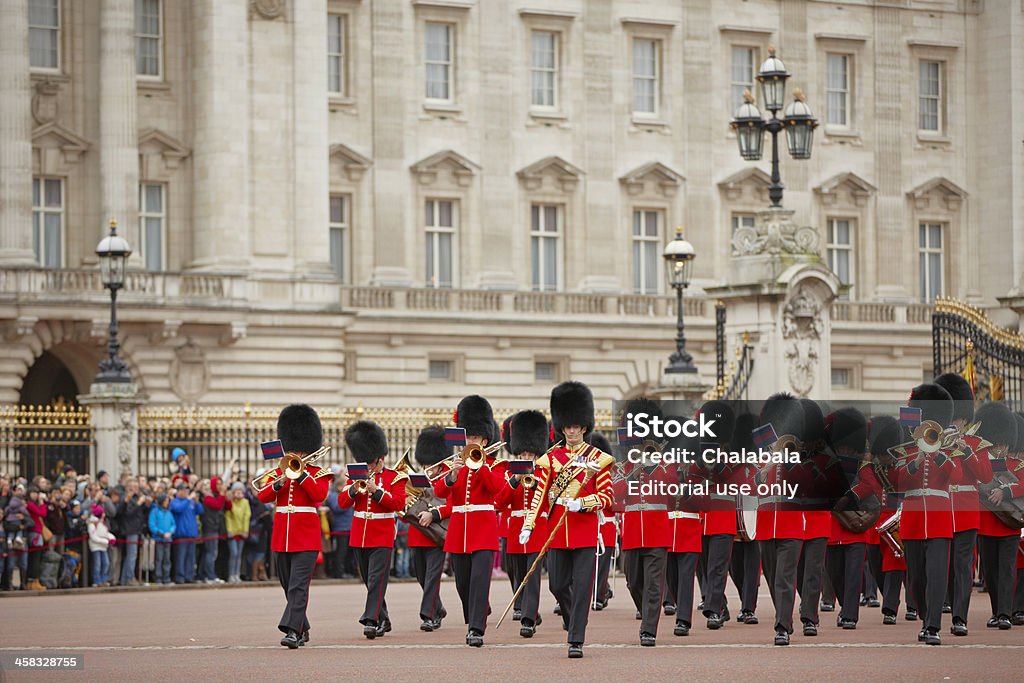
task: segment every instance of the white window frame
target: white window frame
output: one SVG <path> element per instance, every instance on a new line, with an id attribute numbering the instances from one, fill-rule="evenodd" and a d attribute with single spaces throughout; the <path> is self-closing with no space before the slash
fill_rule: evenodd
<path id="1" fill-rule="evenodd" d="M 750 90 L 756 101 L 759 99 L 758 84 L 756 80 L 756 75 L 759 69 L 760 47 L 755 45 L 740 43 L 732 43 L 729 49 L 729 80 L 730 84 L 729 95 L 730 106 L 729 111 L 730 118 L 736 110 L 744 101 L 742 95 L 744 90 Z M 744 50 L 749 52 L 751 59 L 749 81 L 739 81 L 735 79 L 736 63 L 736 50 Z M 737 91 L 738 87 L 743 89 Z"/>
<path id="2" fill-rule="evenodd" d="M 919 282 L 920 298 L 923 303 L 930 303 L 943 295 L 947 287 L 946 276 L 945 247 L 947 240 L 946 236 L 948 223 L 936 221 L 920 220 L 918 224 Z M 930 264 L 931 256 L 939 255 L 939 292 L 931 291 L 930 285 L 932 272 Z M 940 245 L 936 247 L 930 243 L 931 228 L 938 227 Z M 925 238 L 925 245 L 921 245 L 922 234 Z"/>
<path id="3" fill-rule="evenodd" d="M 639 118 L 656 118 L 660 115 L 662 107 L 662 69 L 664 41 L 658 38 L 642 35 L 632 37 L 631 44 L 631 85 L 632 101 L 631 108 L 633 116 Z M 637 72 L 636 46 L 640 41 L 653 44 L 653 58 L 654 74 L 647 73 L 641 74 Z M 653 83 L 653 98 L 652 109 L 649 111 L 637 108 L 637 86 L 640 81 Z"/>
<path id="4" fill-rule="evenodd" d="M 852 92 L 854 56 L 848 53 L 831 51 L 826 53 L 825 75 L 826 95 L 826 125 L 842 128 L 852 128 L 852 113 L 851 106 L 853 101 Z M 834 87 L 830 78 L 830 64 L 833 59 L 843 59 L 844 83 L 839 87 Z M 842 98 L 842 121 L 833 121 L 832 95 Z"/>
<path id="5" fill-rule="evenodd" d="M 923 58 L 918 61 L 918 76 L 917 83 L 918 89 L 917 126 L 919 131 L 934 135 L 943 133 L 945 129 L 944 105 L 945 91 L 944 82 L 946 66 L 946 62 L 936 59 L 927 59 Z M 935 65 L 937 69 L 937 93 L 933 94 L 924 92 L 924 67 Z M 935 103 L 936 126 L 932 128 L 924 127 L 924 105 L 926 101 Z"/>
<path id="6" fill-rule="evenodd" d="M 161 272 L 167 270 L 167 187 L 165 183 L 146 181 L 140 181 L 139 188 L 139 236 L 141 247 L 142 262 L 146 270 L 153 272 Z M 148 254 L 150 247 L 147 236 L 146 223 L 147 218 L 160 219 L 160 263 L 157 269 L 150 268 L 148 261 Z M 150 187 L 160 187 L 160 211 L 154 211 L 148 206 L 146 189 Z"/>
<path id="7" fill-rule="evenodd" d="M 830 374 L 830 383 L 833 388 L 842 389 L 852 389 L 854 384 L 853 379 L 854 372 L 852 368 L 846 367 L 832 367 Z M 841 377 L 844 373 L 846 382 L 837 382 L 837 372 Z"/>
<path id="8" fill-rule="evenodd" d="M 347 14 L 328 12 L 327 43 L 328 77 L 327 90 L 330 96 L 343 97 L 347 96 L 349 84 L 348 71 L 348 27 L 349 19 Z M 330 39 L 333 22 L 337 22 L 339 42 L 339 51 L 332 53 Z M 337 89 L 330 79 L 332 59 L 337 62 L 337 70 L 339 83 Z"/>
<path id="9" fill-rule="evenodd" d="M 142 0 L 135 0 L 135 44 L 136 78 L 140 80 L 146 80 L 159 81 L 163 79 L 164 71 L 164 58 L 163 54 L 164 44 L 164 4 L 162 0 L 154 0 L 157 4 L 157 14 L 158 30 L 157 34 L 145 34 L 139 33 L 138 14 Z M 139 73 L 139 47 L 142 40 L 155 40 L 157 45 L 156 57 L 157 63 L 157 74 L 152 74 Z"/>
<path id="10" fill-rule="evenodd" d="M 563 250 L 562 241 L 565 212 L 565 205 L 549 202 L 532 202 L 530 206 L 530 230 L 531 290 L 536 291 L 547 292 L 560 290 L 563 276 L 562 272 L 563 264 L 562 260 Z M 547 282 L 544 277 L 544 256 L 550 247 L 553 242 L 555 265 L 555 282 Z M 556 229 L 552 231 L 547 230 L 546 208 L 555 208 L 555 217 Z M 534 241 L 538 242 L 538 262 L 534 268 L 533 259 Z M 533 215 L 535 208 L 538 214 L 537 229 L 533 224 Z"/>
<path id="11" fill-rule="evenodd" d="M 662 255 L 660 247 L 663 241 L 665 218 L 665 210 L 647 207 L 635 207 L 632 213 L 631 234 L 631 255 L 633 259 L 633 293 L 640 295 L 659 295 L 662 291 L 661 285 L 662 279 Z M 656 252 L 653 267 L 655 271 L 653 290 L 648 290 L 644 285 L 647 279 L 647 274 L 644 257 L 643 245 L 653 242 L 659 246 Z M 653 237 L 646 234 L 647 216 L 654 214 L 656 222 L 656 233 Z M 636 263 L 640 264 L 641 270 L 637 272 Z M 640 231 L 637 235 L 638 220 Z M 636 257 L 639 249 L 639 258 Z"/>
<path id="12" fill-rule="evenodd" d="M 456 100 L 455 93 L 456 81 L 455 66 L 457 26 L 454 22 L 428 20 L 423 22 L 424 94 L 425 101 L 430 103 L 453 104 Z M 430 26 L 444 26 L 447 31 L 447 58 L 443 60 L 431 60 L 428 55 L 428 34 Z M 430 90 L 429 68 L 431 65 L 443 67 L 446 75 L 447 97 L 431 97 Z"/>
<path id="13" fill-rule="evenodd" d="M 841 252 L 847 254 L 849 279 L 849 288 L 846 293 L 840 295 L 841 299 L 852 299 L 854 289 L 856 285 L 855 252 L 857 223 L 855 219 L 844 216 L 829 216 L 826 221 L 826 258 L 829 268 L 838 276 L 838 271 L 836 267 L 836 259 Z M 846 224 L 849 242 L 843 243 L 838 241 L 838 234 L 841 222 Z"/>
<path id="14" fill-rule="evenodd" d="M 733 254 L 737 253 L 734 242 L 735 235 L 738 230 L 743 227 L 748 227 L 752 229 L 756 228 L 756 214 L 752 212 L 737 211 L 730 214 L 730 248 Z"/>
<path id="15" fill-rule="evenodd" d="M 30 65 L 30 72 L 49 73 L 60 73 L 62 64 L 63 12 L 63 4 L 62 0 L 55 0 L 57 7 L 57 26 L 49 26 L 35 25 L 28 23 L 29 35 L 34 30 L 43 30 L 56 32 L 56 66 L 40 66 Z M 31 48 L 29 48 L 29 57 L 31 61 Z M 28 0 L 30 6 L 33 0 Z"/>
<path id="16" fill-rule="evenodd" d="M 432 288 L 452 288 L 456 286 L 457 280 L 457 230 L 459 222 L 459 204 L 458 200 L 446 197 L 429 197 L 424 200 L 424 214 L 425 240 L 433 246 L 429 251 L 432 256 L 432 262 L 425 262 L 425 276 L 426 286 Z M 440 237 L 443 233 L 450 235 L 451 281 L 446 283 L 438 281 L 437 274 L 440 270 L 441 263 L 440 252 Z M 440 226 L 441 203 L 450 203 L 451 226 Z M 427 244 L 424 244 L 424 256 L 428 254 Z"/>
<path id="17" fill-rule="evenodd" d="M 65 263 L 66 241 L 66 216 L 67 196 L 65 178 L 57 176 L 33 175 L 32 214 L 33 245 L 37 263 L 44 268 L 63 268 Z M 45 218 L 49 215 L 58 215 L 60 223 L 60 244 L 59 263 L 55 264 L 46 263 L 45 256 L 47 252 Z M 45 187 L 46 181 L 55 181 L 59 182 L 61 199 L 59 207 L 46 207 L 45 202 Z M 38 188 L 39 204 L 35 201 L 37 182 Z"/>
<path id="18" fill-rule="evenodd" d="M 561 32 L 547 29 L 531 29 L 530 34 L 530 101 L 531 109 L 545 111 L 557 111 L 560 105 L 560 96 L 561 38 Z M 539 35 L 545 35 L 550 37 L 552 42 L 552 66 L 537 66 L 535 37 Z M 550 76 L 551 82 L 551 103 L 538 103 L 535 98 L 537 90 L 537 79 L 546 75 Z"/>
<path id="19" fill-rule="evenodd" d="M 350 265 L 351 261 L 350 237 L 351 217 L 351 195 L 342 193 L 330 193 L 329 198 L 328 221 L 329 242 L 328 247 L 330 252 L 333 234 L 337 231 L 340 235 L 342 250 L 342 260 L 341 264 L 336 264 L 331 253 L 330 264 L 339 282 L 346 283 L 350 281 L 351 277 Z M 331 203 L 336 199 L 341 201 L 341 221 L 334 220 Z M 341 274 L 337 273 L 340 266 Z"/>

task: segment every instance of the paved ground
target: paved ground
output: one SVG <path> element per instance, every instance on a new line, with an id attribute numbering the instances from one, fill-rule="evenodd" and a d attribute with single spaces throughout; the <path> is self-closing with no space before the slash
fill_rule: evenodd
<path id="1" fill-rule="evenodd" d="M 492 617 L 484 649 L 466 648 L 454 583 L 445 582 L 441 593 L 451 614 L 440 631 L 430 634 L 418 631 L 418 585 L 395 582 L 387 594 L 396 629 L 381 640 L 366 641 L 356 620 L 366 594 L 358 584 L 314 584 L 310 603 L 311 645 L 292 652 L 280 646 L 276 624 L 284 603 L 280 587 L 269 585 L 239 587 L 19 595 L 0 600 L 0 657 L 17 653 L 66 652 L 84 657 L 84 671 L 0 672 L 0 681 L 34 680 L 119 681 L 124 680 L 269 681 L 302 676 L 305 680 L 474 681 L 541 681 L 553 677 L 584 681 L 665 681 L 679 678 L 772 681 L 879 679 L 925 681 L 1020 681 L 1024 662 L 1024 627 L 1003 632 L 983 627 L 988 615 L 988 595 L 974 594 L 968 638 L 955 638 L 945 633 L 941 648 L 916 643 L 919 621 L 883 627 L 879 610 L 864 608 L 857 631 L 836 630 L 834 613 L 822 615 L 822 632 L 816 639 L 795 635 L 789 648 L 772 647 L 771 604 L 764 589 L 758 610 L 762 624 L 751 626 L 730 622 L 719 632 L 708 631 L 700 618 L 690 637 L 672 636 L 673 617 L 663 617 L 657 648 L 640 648 L 637 643 L 638 625 L 621 577 L 608 610 L 592 614 L 584 660 L 567 661 L 564 638 L 550 595 L 543 596 L 544 623 L 532 641 L 519 638 L 517 624 L 509 620 L 497 631 Z M 497 615 L 512 594 L 506 579 L 494 580 L 491 602 Z"/>

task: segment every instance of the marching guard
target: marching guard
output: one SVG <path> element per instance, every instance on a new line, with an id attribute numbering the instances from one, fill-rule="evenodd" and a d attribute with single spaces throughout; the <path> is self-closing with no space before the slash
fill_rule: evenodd
<path id="1" fill-rule="evenodd" d="M 800 618 L 804 636 L 812 637 L 817 635 L 819 624 L 819 603 L 825 578 L 825 560 L 832 528 L 832 515 L 828 509 L 813 509 L 816 505 L 812 503 L 803 513 L 804 521 L 803 543 L 798 570 L 798 592 L 800 596 Z M 830 456 L 825 447 L 825 422 L 821 409 L 815 401 L 801 397 L 800 402 L 805 412 L 804 439 L 808 465 L 813 471 L 816 490 L 824 487 L 824 479 Z M 840 589 L 836 587 L 837 594 Z"/>
<path id="2" fill-rule="evenodd" d="M 267 475 L 276 480 L 274 484 L 257 488 L 257 499 L 263 503 L 275 503 L 276 507 L 270 549 L 276 553 L 277 571 L 287 603 L 278 628 L 285 634 L 280 643 L 293 650 L 308 642 L 310 626 L 306 615 L 310 583 L 318 554 L 322 548 L 320 519 L 317 508 L 327 498 L 333 476 L 329 471 L 308 463 L 310 455 L 320 451 L 323 445 L 322 428 L 318 414 L 312 407 L 304 404 L 293 404 L 284 408 L 278 416 L 277 435 L 283 451 L 280 466 Z"/>
<path id="3" fill-rule="evenodd" d="M 619 525 L 617 513 L 622 511 L 614 506 L 612 509 L 599 511 L 600 544 L 599 545 L 600 555 L 597 566 L 596 589 L 596 594 L 592 609 L 596 611 L 600 611 L 606 608 L 610 599 L 613 595 L 609 580 L 611 569 L 616 556 L 619 538 Z M 602 433 L 594 431 L 587 438 L 588 443 L 605 453 L 613 453 L 610 442 Z M 615 501 L 617 505 L 621 501 Z"/>
<path id="4" fill-rule="evenodd" d="M 420 630 L 430 632 L 439 629 L 447 613 L 440 596 L 440 586 L 446 552 L 418 527 L 428 527 L 450 517 L 450 505 L 436 505 L 419 513 L 418 524 L 409 524 L 408 545 L 412 554 L 413 572 L 422 590 L 422 596 L 419 614 L 421 621 Z M 447 449 L 444 436 L 444 428 L 440 426 L 428 426 L 421 430 L 415 446 L 414 458 L 420 466 L 428 469 L 446 459 Z"/>
<path id="5" fill-rule="evenodd" d="M 592 595 L 599 530 L 599 510 L 612 508 L 612 472 L 613 457 L 585 443 L 585 436 L 594 429 L 594 408 L 592 392 L 585 384 L 569 381 L 556 386 L 551 392 L 550 409 L 555 432 L 564 435 L 565 443 L 538 460 L 537 472 L 538 485 L 519 539 L 520 544 L 528 545 L 540 513 L 550 510 L 548 521 L 550 532 L 546 541 L 551 549 L 548 559 L 549 588 L 560 605 L 564 628 L 568 631 L 568 658 L 581 658 Z"/>
<path id="6" fill-rule="evenodd" d="M 382 636 L 392 629 L 386 602 L 386 594 L 397 530 L 395 513 L 402 513 L 406 499 L 406 474 L 384 467 L 384 458 L 388 453 L 387 439 L 381 427 L 372 421 L 356 421 L 345 430 L 344 441 L 355 462 L 367 465 L 366 479 L 354 478 L 350 474 L 347 486 L 338 493 L 338 503 L 340 508 L 355 507 L 350 535 L 350 547 L 354 554 L 361 579 L 368 590 L 364 610 L 359 620 L 365 637 L 371 640 Z"/>

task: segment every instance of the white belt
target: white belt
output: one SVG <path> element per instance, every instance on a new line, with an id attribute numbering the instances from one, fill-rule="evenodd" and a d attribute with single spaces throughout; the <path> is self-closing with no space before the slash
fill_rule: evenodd
<path id="1" fill-rule="evenodd" d="M 299 506 L 287 505 L 276 508 L 276 512 L 285 514 L 294 513 L 318 513 L 317 508 L 309 506 Z"/>
<path id="2" fill-rule="evenodd" d="M 667 510 L 667 506 L 663 504 L 640 503 L 640 504 L 627 505 L 625 508 L 625 512 L 662 511 Z"/>
<path id="3" fill-rule="evenodd" d="M 910 489 L 904 493 L 904 497 L 919 497 L 934 496 L 944 498 L 949 498 L 949 491 L 926 488 Z"/>
<path id="4" fill-rule="evenodd" d="M 464 513 L 484 511 L 494 511 L 494 506 L 491 504 L 478 504 L 464 505 L 453 506 L 452 512 L 460 513 Z"/>
<path id="5" fill-rule="evenodd" d="M 668 514 L 669 519 L 699 519 L 700 517 L 699 513 L 682 511 L 670 511 Z"/>
<path id="6" fill-rule="evenodd" d="M 957 493 L 976 492 L 977 490 L 976 486 L 972 485 L 950 485 L 950 493 Z"/>
<path id="7" fill-rule="evenodd" d="M 525 510 L 513 510 L 509 513 L 511 517 L 526 517 L 529 511 L 524 509 Z M 546 512 L 544 512 L 539 514 L 539 517 L 544 518 L 548 516 Z"/>
<path id="8" fill-rule="evenodd" d="M 394 519 L 395 513 L 391 512 L 381 513 L 375 513 L 363 511 L 354 511 L 354 517 L 362 519 L 376 520 L 381 519 Z"/>

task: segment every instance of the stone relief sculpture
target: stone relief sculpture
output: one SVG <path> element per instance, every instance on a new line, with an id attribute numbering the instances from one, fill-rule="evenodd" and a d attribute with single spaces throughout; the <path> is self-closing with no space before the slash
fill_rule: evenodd
<path id="1" fill-rule="evenodd" d="M 778 255 L 783 253 L 798 254 L 817 254 L 819 239 L 817 230 L 811 226 L 798 226 L 792 220 L 793 211 L 781 209 L 759 212 L 755 227 L 742 227 L 736 230 L 733 237 L 733 246 L 738 256 L 746 256 L 763 254 Z"/>
<path id="2" fill-rule="evenodd" d="M 801 396 L 807 396 L 813 387 L 818 368 L 819 354 L 818 348 L 824 329 L 824 324 L 821 314 L 823 305 L 806 286 L 795 290 L 783 309 L 782 335 L 785 346 L 785 357 L 788 363 L 788 376 L 792 391 Z"/>

